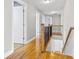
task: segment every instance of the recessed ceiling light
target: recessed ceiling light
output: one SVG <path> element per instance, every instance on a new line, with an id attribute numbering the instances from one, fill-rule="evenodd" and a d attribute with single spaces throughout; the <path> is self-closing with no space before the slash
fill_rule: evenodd
<path id="1" fill-rule="evenodd" d="M 56 1 L 54 0 L 43 0 L 43 3 L 48 4 Z"/>

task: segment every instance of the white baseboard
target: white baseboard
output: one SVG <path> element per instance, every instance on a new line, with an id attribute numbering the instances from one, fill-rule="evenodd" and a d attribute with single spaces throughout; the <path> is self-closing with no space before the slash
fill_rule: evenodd
<path id="1" fill-rule="evenodd" d="M 4 54 L 4 58 L 5 58 L 12 54 L 13 53 L 13 49 Z M 29 43 L 33 40 L 35 40 L 35 37 L 33 37 L 33 38 L 25 42 L 24 44 L 28 44 Z"/>
<path id="2" fill-rule="evenodd" d="M 14 42 L 14 43 L 21 44 L 27 44 L 31 42 L 31 41 L 35 39 L 30 39 L 28 40 L 27 40 L 23 43 Z"/>
<path id="3" fill-rule="evenodd" d="M 29 43 L 33 40 L 35 40 L 36 37 L 33 37 L 33 38 L 25 42 L 24 44 L 28 44 Z"/>
<path id="4" fill-rule="evenodd" d="M 9 51 L 8 52 L 4 54 L 4 58 L 5 58 L 12 54 L 13 52 L 13 50 Z"/>

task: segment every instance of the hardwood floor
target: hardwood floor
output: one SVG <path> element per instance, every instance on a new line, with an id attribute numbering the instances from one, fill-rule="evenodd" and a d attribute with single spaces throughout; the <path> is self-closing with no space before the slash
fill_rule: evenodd
<path id="1" fill-rule="evenodd" d="M 74 59 L 70 56 L 64 55 L 59 53 L 47 52 L 43 52 L 45 53 L 41 53 L 41 58 L 39 59 Z"/>
<path id="2" fill-rule="evenodd" d="M 35 47 L 36 49 L 35 45 L 36 41 L 34 40 L 29 43 L 20 48 L 15 50 L 12 55 L 9 56 L 5 59 L 35 59 Z"/>
<path id="3" fill-rule="evenodd" d="M 20 48 L 15 50 L 13 53 L 14 54 L 12 54 L 6 58 L 4 59 L 74 59 L 70 56 L 67 56 L 62 54 L 50 52 L 42 52 L 37 58 L 36 51 L 36 40 L 37 39 L 33 38 L 34 40 Z"/>

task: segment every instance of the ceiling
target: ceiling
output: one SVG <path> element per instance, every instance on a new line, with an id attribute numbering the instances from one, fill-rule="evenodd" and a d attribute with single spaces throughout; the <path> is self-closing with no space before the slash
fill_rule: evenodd
<path id="1" fill-rule="evenodd" d="M 64 8 L 65 2 L 67 0 L 53 0 L 53 2 L 49 3 L 43 3 L 44 0 L 24 0 L 24 1 L 33 5 L 39 10 L 44 13 L 49 14 L 50 14 L 56 11 L 56 12 L 62 10 Z"/>

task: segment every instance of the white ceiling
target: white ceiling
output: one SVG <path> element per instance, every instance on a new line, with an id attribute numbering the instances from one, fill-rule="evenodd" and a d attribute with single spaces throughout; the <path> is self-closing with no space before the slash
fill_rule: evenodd
<path id="1" fill-rule="evenodd" d="M 24 1 L 33 5 L 42 12 L 45 13 L 50 14 L 48 13 L 52 13 L 52 11 L 58 11 L 63 9 L 65 4 L 65 1 L 67 0 L 55 0 L 54 2 L 47 4 L 43 3 L 43 0 L 24 0 Z"/>

